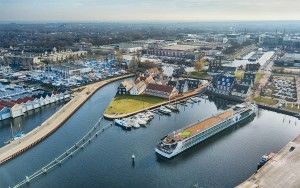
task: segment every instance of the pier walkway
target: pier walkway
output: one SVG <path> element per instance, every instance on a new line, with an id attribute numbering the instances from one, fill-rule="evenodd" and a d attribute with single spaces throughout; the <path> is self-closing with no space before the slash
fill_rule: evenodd
<path id="1" fill-rule="evenodd" d="M 104 86 L 112 82 L 122 79 L 134 76 L 133 74 L 112 78 L 88 85 L 84 87 L 78 92 L 74 92 L 74 98 L 72 99 L 59 110 L 39 126 L 34 129 L 28 133 L 22 138 L 14 141 L 4 147 L 0 148 L 0 164 L 2 164 L 26 151 L 35 145 L 43 140 L 57 130 L 61 126 L 63 125 L 65 121 L 73 115 L 81 106 L 83 104 L 99 89 Z"/>
<path id="2" fill-rule="evenodd" d="M 282 149 L 269 161 L 253 175 L 247 180 L 238 186 L 237 188 L 281 188 L 283 187 L 288 188 L 300 188 L 300 180 L 299 176 L 300 170 L 300 135 L 289 143 Z"/>
<path id="3" fill-rule="evenodd" d="M 33 174 L 29 176 L 25 176 L 25 179 L 24 179 L 14 186 L 12 187 L 14 188 L 18 188 L 23 186 L 38 178 L 43 175 L 45 175 L 51 170 L 62 165 L 67 160 L 72 158 L 77 152 L 84 149 L 84 147 L 90 143 L 103 132 L 107 129 L 112 126 L 112 124 L 105 126 L 101 127 L 101 123 L 102 117 L 101 117 L 84 136 L 71 147 L 64 152 L 46 165 L 41 168 L 33 173 Z"/>

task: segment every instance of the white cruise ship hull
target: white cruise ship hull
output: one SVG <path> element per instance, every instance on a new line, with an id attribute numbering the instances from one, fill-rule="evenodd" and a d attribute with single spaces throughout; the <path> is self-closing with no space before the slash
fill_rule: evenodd
<path id="1" fill-rule="evenodd" d="M 162 149 L 156 148 L 155 147 L 155 152 L 161 156 L 162 156 L 169 159 L 174 157 L 184 151 L 207 139 L 212 136 L 236 124 L 256 114 L 257 110 L 257 106 L 251 109 L 251 111 L 245 116 L 241 116 L 241 115 L 244 111 L 241 112 L 229 118 L 224 120 L 216 125 L 202 132 L 187 139 L 177 142 L 177 145 L 175 149 L 171 152 L 163 151 Z"/>

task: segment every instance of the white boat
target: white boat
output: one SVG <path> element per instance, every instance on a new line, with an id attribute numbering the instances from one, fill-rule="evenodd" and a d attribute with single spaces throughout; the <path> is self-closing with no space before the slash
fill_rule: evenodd
<path id="1" fill-rule="evenodd" d="M 128 123 L 131 127 L 135 128 L 139 128 L 140 126 L 136 119 L 134 118 L 130 118 L 128 119 Z"/>
<path id="2" fill-rule="evenodd" d="M 163 106 L 162 106 L 157 110 L 163 114 L 168 115 L 170 115 L 171 112 L 172 111 Z"/>
<path id="3" fill-rule="evenodd" d="M 136 116 L 135 118 L 138 123 L 139 124 L 143 126 L 145 126 L 147 123 L 148 122 L 143 119 Z"/>
<path id="4" fill-rule="evenodd" d="M 202 100 L 198 97 L 192 97 L 191 100 L 195 102 L 200 102 Z"/>
<path id="5" fill-rule="evenodd" d="M 150 111 L 148 111 L 145 113 L 145 117 L 146 115 L 149 119 L 150 117 L 150 120 L 154 118 L 154 113 Z"/>
<path id="6" fill-rule="evenodd" d="M 194 101 L 190 99 L 189 99 L 185 102 L 192 104 L 194 103 Z"/>
<path id="7" fill-rule="evenodd" d="M 165 107 L 171 110 L 172 111 L 178 111 L 178 108 L 176 106 L 172 105 L 166 105 Z"/>
<path id="8" fill-rule="evenodd" d="M 12 127 L 12 123 L 11 125 L 11 130 L 12 138 L 9 140 L 5 142 L 4 143 L 4 144 L 8 144 L 12 142 L 20 139 L 24 137 L 25 135 L 26 134 L 22 131 L 18 131 L 15 135 Z M 19 123 L 19 127 L 20 129 L 20 125 Z"/>
<path id="9" fill-rule="evenodd" d="M 131 127 L 128 123 L 128 119 L 124 118 L 122 119 L 118 119 L 114 120 L 115 125 L 118 126 L 119 126 L 126 129 L 131 129 Z"/>
<path id="10" fill-rule="evenodd" d="M 151 111 L 147 111 L 146 114 L 152 116 L 156 115 Z"/>

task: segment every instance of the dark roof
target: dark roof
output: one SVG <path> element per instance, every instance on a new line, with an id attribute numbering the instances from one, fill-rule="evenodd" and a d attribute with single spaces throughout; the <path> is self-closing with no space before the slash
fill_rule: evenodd
<path id="1" fill-rule="evenodd" d="M 167 85 L 174 87 L 176 86 L 177 82 L 178 81 L 174 81 L 170 80 L 170 82 L 169 80 Z"/>
<path id="2" fill-rule="evenodd" d="M 233 90 L 234 92 L 243 93 L 241 94 L 246 94 L 248 92 L 249 88 L 250 87 L 246 85 L 242 85 L 237 84 L 235 85 L 234 85 Z"/>
<path id="3" fill-rule="evenodd" d="M 154 84 L 150 84 L 152 83 L 148 84 L 147 89 L 152 90 L 162 91 L 164 92 L 171 93 L 173 91 L 174 87 L 166 85 Z"/>
<path id="4" fill-rule="evenodd" d="M 186 80 L 178 80 L 178 82 L 181 86 L 182 85 L 186 83 Z"/>
<path id="5" fill-rule="evenodd" d="M 255 71 L 259 70 L 260 66 L 260 64 L 258 63 L 253 63 L 255 64 L 252 63 L 250 64 L 246 64 L 246 71 Z"/>

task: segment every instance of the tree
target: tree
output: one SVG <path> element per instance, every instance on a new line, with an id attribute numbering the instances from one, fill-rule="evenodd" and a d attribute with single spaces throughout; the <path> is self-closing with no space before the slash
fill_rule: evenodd
<path id="1" fill-rule="evenodd" d="M 123 55 L 121 51 L 119 50 L 118 49 L 115 53 L 115 58 L 119 66 L 121 66 L 123 59 Z"/>
<path id="2" fill-rule="evenodd" d="M 201 60 L 200 60 L 196 62 L 194 67 L 197 72 L 198 72 L 202 71 L 204 66 L 205 66 L 205 61 Z"/>
<path id="3" fill-rule="evenodd" d="M 138 63 L 139 65 L 138 60 L 139 59 L 135 56 L 134 55 L 128 65 L 128 68 L 131 70 L 136 70 L 138 67 Z"/>

